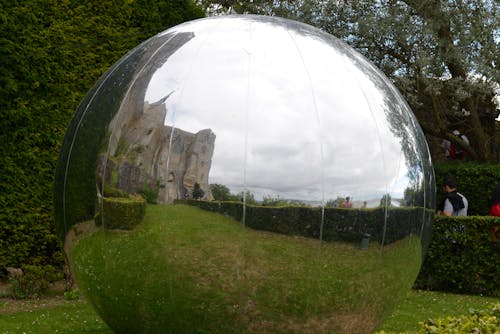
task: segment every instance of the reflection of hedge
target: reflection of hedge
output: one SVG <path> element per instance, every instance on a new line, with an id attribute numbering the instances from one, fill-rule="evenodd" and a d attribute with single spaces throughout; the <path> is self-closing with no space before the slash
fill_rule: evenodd
<path id="1" fill-rule="evenodd" d="M 492 231 L 494 226 L 500 226 L 500 219 L 486 216 L 452 217 L 444 217 L 440 216 L 435 219 L 432 241 L 422 268 L 416 283 L 417 287 L 423 289 L 438 290 L 459 293 L 483 294 L 500 297 L 500 242 L 493 242 L 493 235 Z"/>
<path id="2" fill-rule="evenodd" d="M 359 242 L 365 233 L 371 234 L 371 239 L 388 244 L 401 239 L 411 234 L 420 235 L 422 219 L 424 208 L 394 208 L 387 210 L 387 216 L 384 208 L 364 209 L 325 208 L 322 233 L 322 239 L 329 241 Z M 314 238 L 320 238 L 321 231 L 322 209 L 317 207 L 268 207 L 247 205 L 245 209 L 245 225 L 251 228 L 290 235 L 297 235 Z M 243 206 L 241 202 L 228 202 L 185 200 L 180 202 L 199 207 L 206 210 L 228 215 L 240 221 L 242 220 Z M 385 226 L 385 238 L 383 241 L 384 229 L 384 221 L 388 222 Z"/>
<path id="3" fill-rule="evenodd" d="M 112 229 L 123 229 L 130 230 L 136 227 L 144 219 L 146 208 L 146 201 L 140 196 L 132 196 L 128 198 L 119 198 L 115 197 L 111 198 L 103 197 L 102 215 L 99 214 L 96 218 L 99 225 L 101 219 L 105 228 Z"/>

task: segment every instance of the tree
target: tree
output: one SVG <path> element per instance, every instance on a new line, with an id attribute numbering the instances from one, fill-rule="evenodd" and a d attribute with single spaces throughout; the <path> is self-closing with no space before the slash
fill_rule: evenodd
<path id="1" fill-rule="evenodd" d="M 214 200 L 221 201 L 227 201 L 231 200 L 231 196 L 229 188 L 227 186 L 220 184 L 210 184 L 210 189 L 214 198 Z"/>
<path id="2" fill-rule="evenodd" d="M 204 192 L 201 188 L 199 184 L 199 183 L 196 182 L 194 185 L 194 188 L 192 194 L 192 198 L 195 199 L 199 199 L 203 198 L 204 194 Z"/>
<path id="3" fill-rule="evenodd" d="M 458 143 L 458 139 L 451 135 L 452 130 L 457 129 L 466 134 L 471 143 L 467 148 L 471 158 L 480 161 L 495 161 L 490 147 L 500 144 L 495 137 L 495 118 L 498 114 L 494 100 L 500 93 L 499 51 L 500 31 L 498 26 L 499 6 L 495 0 L 360 0 L 356 1 L 338 0 L 316 0 L 256 1 L 250 2 L 201 0 L 203 6 L 219 4 L 219 13 L 226 12 L 229 7 L 242 12 L 283 16 L 309 23 L 342 39 L 366 56 L 373 62 L 392 80 L 408 101 L 422 126 L 435 157 L 441 139 L 445 138 Z"/>
<path id="4" fill-rule="evenodd" d="M 235 198 L 243 201 L 243 198 L 245 202 L 248 206 L 248 204 L 253 205 L 257 204 L 257 202 L 255 199 L 254 195 L 248 190 L 244 191 L 246 192 L 240 192 Z"/>
<path id="5" fill-rule="evenodd" d="M 380 202 L 379 206 L 384 208 L 388 207 L 387 208 L 392 206 L 392 198 L 390 194 L 384 194 L 381 199 Z"/>

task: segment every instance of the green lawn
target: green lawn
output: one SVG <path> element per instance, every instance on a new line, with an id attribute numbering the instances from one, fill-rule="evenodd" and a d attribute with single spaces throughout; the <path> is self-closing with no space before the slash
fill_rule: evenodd
<path id="1" fill-rule="evenodd" d="M 0 334 L 31 334 L 54 333 L 95 334 L 111 334 L 112 332 L 100 318 L 86 300 L 69 301 L 59 300 L 53 305 L 46 306 L 46 300 L 23 302 L 13 310 L 12 304 L 17 302 L 4 299 L 0 301 Z M 408 295 L 396 308 L 392 315 L 387 318 L 380 329 L 387 331 L 416 333 L 419 321 L 424 321 L 430 318 L 438 318 L 448 316 L 454 316 L 468 313 L 470 309 L 484 309 L 495 302 L 500 302 L 500 298 L 490 298 L 478 296 L 458 295 L 435 292 L 412 290 Z"/>
<path id="2" fill-rule="evenodd" d="M 74 239 L 71 255 L 79 286 L 109 325 L 120 332 L 139 333 L 145 329 L 152 333 L 206 332 L 229 333 L 314 333 L 343 332 L 370 333 L 379 323 L 379 319 L 391 310 L 393 305 L 410 287 L 418 272 L 421 251 L 418 237 L 406 238 L 381 249 L 373 242 L 368 250 L 361 250 L 354 244 L 337 243 L 248 229 L 229 217 L 185 205 L 149 205 L 143 223 L 130 232 L 92 228 Z"/>
<path id="3" fill-rule="evenodd" d="M 112 333 L 97 314 L 122 333 L 142 332 L 161 333 L 325 333 L 331 332 L 368 333 L 374 330 L 383 315 L 389 315 L 379 329 L 390 331 L 415 331 L 419 322 L 431 317 L 464 314 L 471 308 L 481 309 L 499 299 L 410 291 L 410 286 L 420 262 L 420 246 L 417 238 L 407 238 L 384 248 L 382 252 L 375 243 L 367 250 L 361 250 L 352 245 L 337 243 L 321 243 L 315 240 L 247 229 L 228 217 L 182 205 L 170 206 L 149 206 L 144 222 L 134 231 L 110 231 L 90 225 L 82 227 L 72 241 L 72 261 L 75 266 L 80 290 L 89 297 L 90 303 L 83 300 L 69 302 L 60 298 L 52 303 L 37 302 L 15 303 L 6 299 L 0 300 L 0 333 Z M 391 305 L 396 303 L 399 307 L 390 315 Z"/>

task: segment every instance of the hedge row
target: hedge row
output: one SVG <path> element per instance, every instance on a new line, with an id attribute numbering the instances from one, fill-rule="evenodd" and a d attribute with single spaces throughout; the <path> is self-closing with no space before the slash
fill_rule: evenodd
<path id="1" fill-rule="evenodd" d="M 432 240 L 423 265 L 416 282 L 416 287 L 422 289 L 436 290 L 456 293 L 481 294 L 500 297 L 500 242 L 494 240 L 493 228 L 500 227 L 500 218 L 481 216 L 459 217 L 446 217 L 438 216 L 435 220 Z"/>
<path id="2" fill-rule="evenodd" d="M 421 208 L 393 208 L 386 211 L 384 208 L 362 209 L 328 208 L 323 209 L 319 207 L 273 207 L 248 205 L 244 207 L 241 202 L 224 202 L 212 201 L 180 200 L 175 203 L 183 203 L 199 207 L 206 210 L 230 216 L 241 222 L 243 218 L 243 210 L 245 210 L 244 221 L 245 226 L 255 229 L 290 235 L 296 235 L 329 241 L 360 242 L 365 234 L 369 234 L 371 240 L 386 244 L 394 242 L 412 234 L 420 235 L 422 228 L 421 224 L 425 214 L 425 221 L 430 223 L 433 215 L 432 211 Z"/>
<path id="3" fill-rule="evenodd" d="M 500 242 L 493 242 L 493 226 L 500 226 L 500 218 L 482 216 L 460 217 L 448 217 L 436 216 L 434 226 L 432 239 L 421 271 L 415 284 L 417 288 L 442 291 L 500 296 Z M 319 238 L 322 208 L 298 207 L 278 207 L 244 206 L 239 202 L 214 202 L 190 200 L 177 201 L 207 210 L 231 216 L 240 221 L 243 219 L 243 210 L 245 210 L 245 226 L 256 229 L 291 235 Z M 330 240 L 350 242 L 359 242 L 365 233 L 371 234 L 371 240 L 381 242 L 383 233 L 384 212 L 383 208 L 361 210 L 336 208 L 325 208 L 324 217 L 323 240 Z M 421 208 L 395 208 L 387 211 L 386 233 L 384 243 L 387 244 L 398 240 L 410 233 L 419 234 L 423 214 L 433 214 Z M 430 221 L 432 217 L 427 216 L 425 220 Z"/>
<path id="4" fill-rule="evenodd" d="M 20 267 L 24 265 L 52 265 L 60 268 L 63 264 L 61 238 L 56 235 L 53 198 L 54 172 L 64 133 L 79 102 L 101 75 L 116 61 L 134 47 L 151 36 L 169 27 L 188 20 L 202 17 L 205 13 L 192 1 L 144 0 L 137 1 L 119 0 L 62 1 L 58 0 L 25 0 L 21 1 L 1 1 L 0 8 L 0 110 L 0 173 L 2 178 L 0 186 L 0 269 L 9 266 Z M 72 205 L 67 226 L 71 226 L 73 217 L 87 219 L 94 215 L 93 207 L 95 196 L 94 174 L 95 164 L 85 164 L 95 151 L 95 145 L 103 134 L 100 128 L 93 132 L 89 130 L 88 152 L 84 152 L 70 169 L 70 175 L 76 175 L 77 181 L 82 177 L 92 177 L 85 182 L 68 184 L 68 204 Z M 74 131 L 78 118 L 70 125 Z M 110 112 L 105 111 L 101 117 L 108 117 Z M 108 103 L 103 108 L 113 104 Z"/>

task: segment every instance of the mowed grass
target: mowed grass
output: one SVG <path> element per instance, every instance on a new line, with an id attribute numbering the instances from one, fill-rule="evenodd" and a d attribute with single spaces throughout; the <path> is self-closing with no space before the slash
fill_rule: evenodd
<path id="1" fill-rule="evenodd" d="M 91 334 L 109 334 L 113 333 L 97 314 L 89 303 L 82 299 L 75 301 L 62 301 L 58 299 L 55 303 L 53 298 L 24 302 L 0 299 L 0 334 L 31 334 L 54 333 Z M 406 297 L 396 307 L 393 313 L 387 318 L 379 329 L 388 332 L 398 332 L 418 333 L 418 322 L 432 318 L 434 319 L 467 314 L 470 309 L 480 310 L 488 308 L 488 305 L 500 302 L 500 298 L 491 298 L 479 296 L 447 294 L 438 292 L 411 290 Z M 17 304 L 13 308 L 12 304 Z"/>
<path id="2" fill-rule="evenodd" d="M 469 314 L 471 310 L 485 310 L 490 308 L 490 306 L 500 303 L 500 298 L 488 297 L 476 295 L 452 294 L 431 291 L 415 290 L 411 290 L 407 295 L 396 307 L 390 316 L 386 318 L 380 329 L 390 332 L 402 332 L 417 333 L 419 328 L 418 323 L 431 319 L 444 318 L 450 316 L 457 316 Z"/>
<path id="3" fill-rule="evenodd" d="M 129 333 L 145 331 L 163 333 L 308 333 L 338 332 L 369 333 L 378 325 L 382 315 L 387 314 L 399 297 L 404 297 L 417 273 L 420 257 L 420 246 L 417 238 L 407 238 L 384 248 L 381 253 L 378 245 L 372 244 L 368 250 L 359 250 L 356 245 L 320 242 L 316 240 L 251 230 L 230 218 L 185 205 L 165 206 L 148 206 L 145 222 L 138 228 L 130 232 L 95 229 L 93 233 L 74 239 L 72 258 L 80 287 L 100 314 L 112 328 Z"/>

